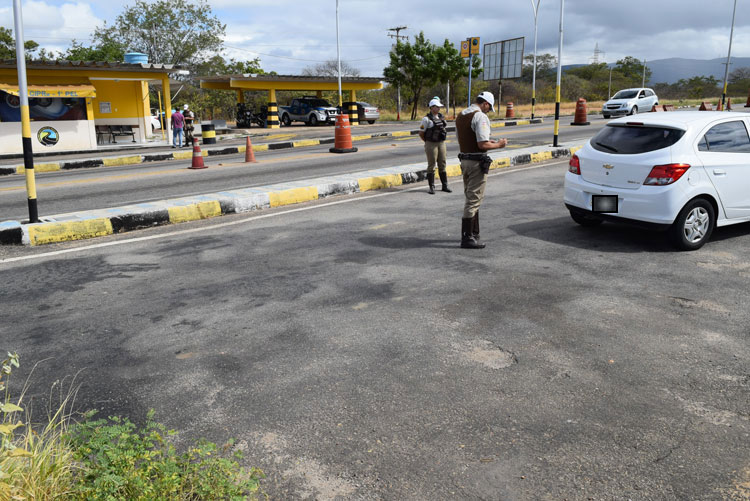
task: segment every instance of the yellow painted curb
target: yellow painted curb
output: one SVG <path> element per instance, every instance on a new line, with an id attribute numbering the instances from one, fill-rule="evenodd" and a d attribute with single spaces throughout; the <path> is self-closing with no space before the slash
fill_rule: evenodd
<path id="1" fill-rule="evenodd" d="M 462 175 L 460 164 L 454 164 L 450 165 L 446 165 L 446 172 L 449 177 L 460 176 Z"/>
<path id="2" fill-rule="evenodd" d="M 207 201 L 189 205 L 168 208 L 169 217 L 170 223 L 178 223 L 197 220 L 204 219 L 221 215 L 221 209 L 219 201 Z"/>
<path id="3" fill-rule="evenodd" d="M 398 186 L 402 184 L 402 179 L 400 174 L 395 174 L 391 175 L 379 176 L 357 179 L 361 192 L 372 190 L 385 188 L 393 186 Z"/>
<path id="4" fill-rule="evenodd" d="M 59 163 L 42 163 L 40 164 L 35 164 L 34 167 L 35 172 L 39 173 L 48 172 L 54 172 L 62 170 Z M 25 174 L 25 168 L 23 165 L 15 166 L 16 170 L 16 174 Z"/>
<path id="5" fill-rule="evenodd" d="M 298 147 L 311 146 L 318 145 L 320 144 L 320 140 L 314 139 L 312 140 L 303 140 L 297 141 L 292 143 L 294 148 Z"/>
<path id="6" fill-rule="evenodd" d="M 139 156 L 133 156 L 110 158 L 103 158 L 103 164 L 105 167 L 112 166 L 119 166 L 126 165 L 137 164 L 142 162 L 142 158 L 139 154 Z"/>
<path id="7" fill-rule="evenodd" d="M 491 163 L 490 169 L 496 169 L 508 167 L 510 166 L 510 158 L 504 157 L 506 158 L 501 158 L 493 160 L 492 165 Z"/>
<path id="8" fill-rule="evenodd" d="M 547 151 L 543 151 L 545 152 L 540 152 L 531 154 L 531 163 L 537 163 L 553 159 L 552 152 Z"/>
<path id="9" fill-rule="evenodd" d="M 190 151 L 181 151 L 179 152 L 175 152 L 172 154 L 174 159 L 188 159 L 192 158 L 194 152 Z"/>
<path id="10" fill-rule="evenodd" d="M 70 222 L 49 223 L 45 223 L 38 225 L 33 225 L 28 228 L 28 232 L 31 245 L 39 245 L 62 242 L 72 240 L 77 240 L 101 236 L 109 235 L 113 233 L 112 224 L 108 218 L 99 218 L 90 220 Z"/>
<path id="11" fill-rule="evenodd" d="M 572 156 L 575 152 L 576 152 L 580 150 L 584 146 L 578 146 L 570 148 L 570 152 Z"/>
<path id="12" fill-rule="evenodd" d="M 352 141 L 358 141 L 363 140 L 372 139 L 372 136 L 370 135 L 362 135 L 358 136 L 352 136 Z"/>
<path id="13" fill-rule="evenodd" d="M 253 146 L 253 150 L 254 152 L 261 151 L 268 151 L 269 147 L 269 145 L 267 144 L 262 144 L 264 145 Z"/>
<path id="14" fill-rule="evenodd" d="M 411 132 L 409 131 L 399 131 L 391 133 L 392 137 L 409 136 L 411 135 Z"/>
<path id="15" fill-rule="evenodd" d="M 303 187 L 268 193 L 271 207 L 275 207 L 305 202 L 319 199 L 317 187 Z"/>
<path id="16" fill-rule="evenodd" d="M 530 125 L 531 122 L 528 120 L 518 120 L 520 121 L 515 121 L 514 126 L 517 125 Z M 498 123 L 492 123 L 491 126 L 492 128 L 503 127 L 509 126 L 505 124 L 505 122 L 502 122 Z"/>

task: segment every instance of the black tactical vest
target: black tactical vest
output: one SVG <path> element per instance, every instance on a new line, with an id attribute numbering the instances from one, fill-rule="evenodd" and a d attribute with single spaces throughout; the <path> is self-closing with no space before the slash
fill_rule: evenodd
<path id="1" fill-rule="evenodd" d="M 426 129 L 425 132 L 425 140 L 432 142 L 441 142 L 446 140 L 447 134 L 446 128 L 447 124 L 442 114 L 438 114 L 436 119 L 431 112 L 426 115 L 432 122 L 433 126 Z"/>

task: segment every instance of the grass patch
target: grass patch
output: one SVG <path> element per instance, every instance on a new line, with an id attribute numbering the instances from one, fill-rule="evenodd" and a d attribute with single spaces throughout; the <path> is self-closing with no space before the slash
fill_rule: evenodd
<path id="1" fill-rule="evenodd" d="M 7 382 L 14 368 L 19 368 L 18 355 L 9 353 L 0 366 L 0 391 L 4 391 L 4 398 L 0 404 L 0 500 L 166 500 L 228 500 L 255 499 L 261 494 L 259 483 L 264 474 L 256 468 L 244 469 L 239 462 L 243 459 L 239 451 L 232 452 L 232 441 L 221 447 L 205 440 L 199 440 L 183 452 L 178 452 L 169 439 L 177 433 L 154 421 L 154 411 L 148 412 L 144 426 L 138 427 L 126 418 L 114 417 L 94 419 L 94 412 L 85 413 L 79 422 L 72 418 L 72 408 L 76 394 L 74 379 L 67 391 L 61 390 L 60 403 L 43 425 L 33 425 L 31 413 L 22 406 L 28 382 L 17 399 L 12 398 Z"/>

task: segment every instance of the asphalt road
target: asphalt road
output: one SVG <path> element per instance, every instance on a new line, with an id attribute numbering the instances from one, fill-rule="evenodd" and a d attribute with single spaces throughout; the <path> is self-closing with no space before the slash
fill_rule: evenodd
<path id="1" fill-rule="evenodd" d="M 37 174 L 37 199 L 39 213 L 41 217 L 84 210 L 97 209 L 269 184 L 420 162 L 425 162 L 423 143 L 417 136 L 402 138 L 383 138 L 356 142 L 359 152 L 340 155 L 329 153 L 330 145 L 257 152 L 258 164 L 244 164 L 244 154 L 212 157 L 204 157 L 204 163 L 210 167 L 204 170 L 189 170 L 190 161 L 174 161 L 101 168 L 71 170 Z M 28 218 L 25 181 L 24 175 L 0 176 L 0 220 L 23 220 Z M 493 137 L 508 137 L 510 149 L 527 146 L 551 144 L 554 125 L 550 123 L 493 129 Z M 590 127 L 561 126 L 560 142 L 581 142 L 595 133 L 606 121 L 595 118 Z M 448 145 L 449 155 L 456 157 L 458 151 L 456 139 L 451 135 Z M 369 125 L 359 128 L 369 130 Z"/>
<path id="2" fill-rule="evenodd" d="M 565 161 L 492 175 L 481 212 L 482 238 L 489 246 L 481 251 L 458 249 L 462 195 L 457 182 L 453 194 L 427 195 L 423 187 L 404 187 L 247 215 L 239 215 L 42 248 L 0 248 L 1 349 L 18 351 L 22 360 L 19 382 L 39 359 L 28 396 L 40 407 L 53 382 L 81 370 L 77 406 L 141 419 L 154 407 L 157 419 L 180 431 L 179 445 L 199 435 L 220 443 L 234 436 L 249 465 L 260 466 L 268 476 L 263 486 L 271 499 L 496 500 L 683 500 L 746 499 L 750 491 L 750 359 L 749 224 L 717 229 L 711 242 L 697 252 L 675 253 L 660 235 L 607 223 L 597 228 L 581 228 L 569 219 L 561 202 Z"/>

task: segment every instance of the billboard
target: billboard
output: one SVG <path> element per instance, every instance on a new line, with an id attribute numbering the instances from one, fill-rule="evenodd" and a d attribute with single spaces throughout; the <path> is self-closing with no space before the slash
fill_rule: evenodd
<path id="1" fill-rule="evenodd" d="M 520 78 L 522 73 L 523 56 L 524 48 L 524 37 L 520 37 L 503 41 L 485 44 L 484 46 L 483 75 L 483 80 L 494 80 Z"/>

